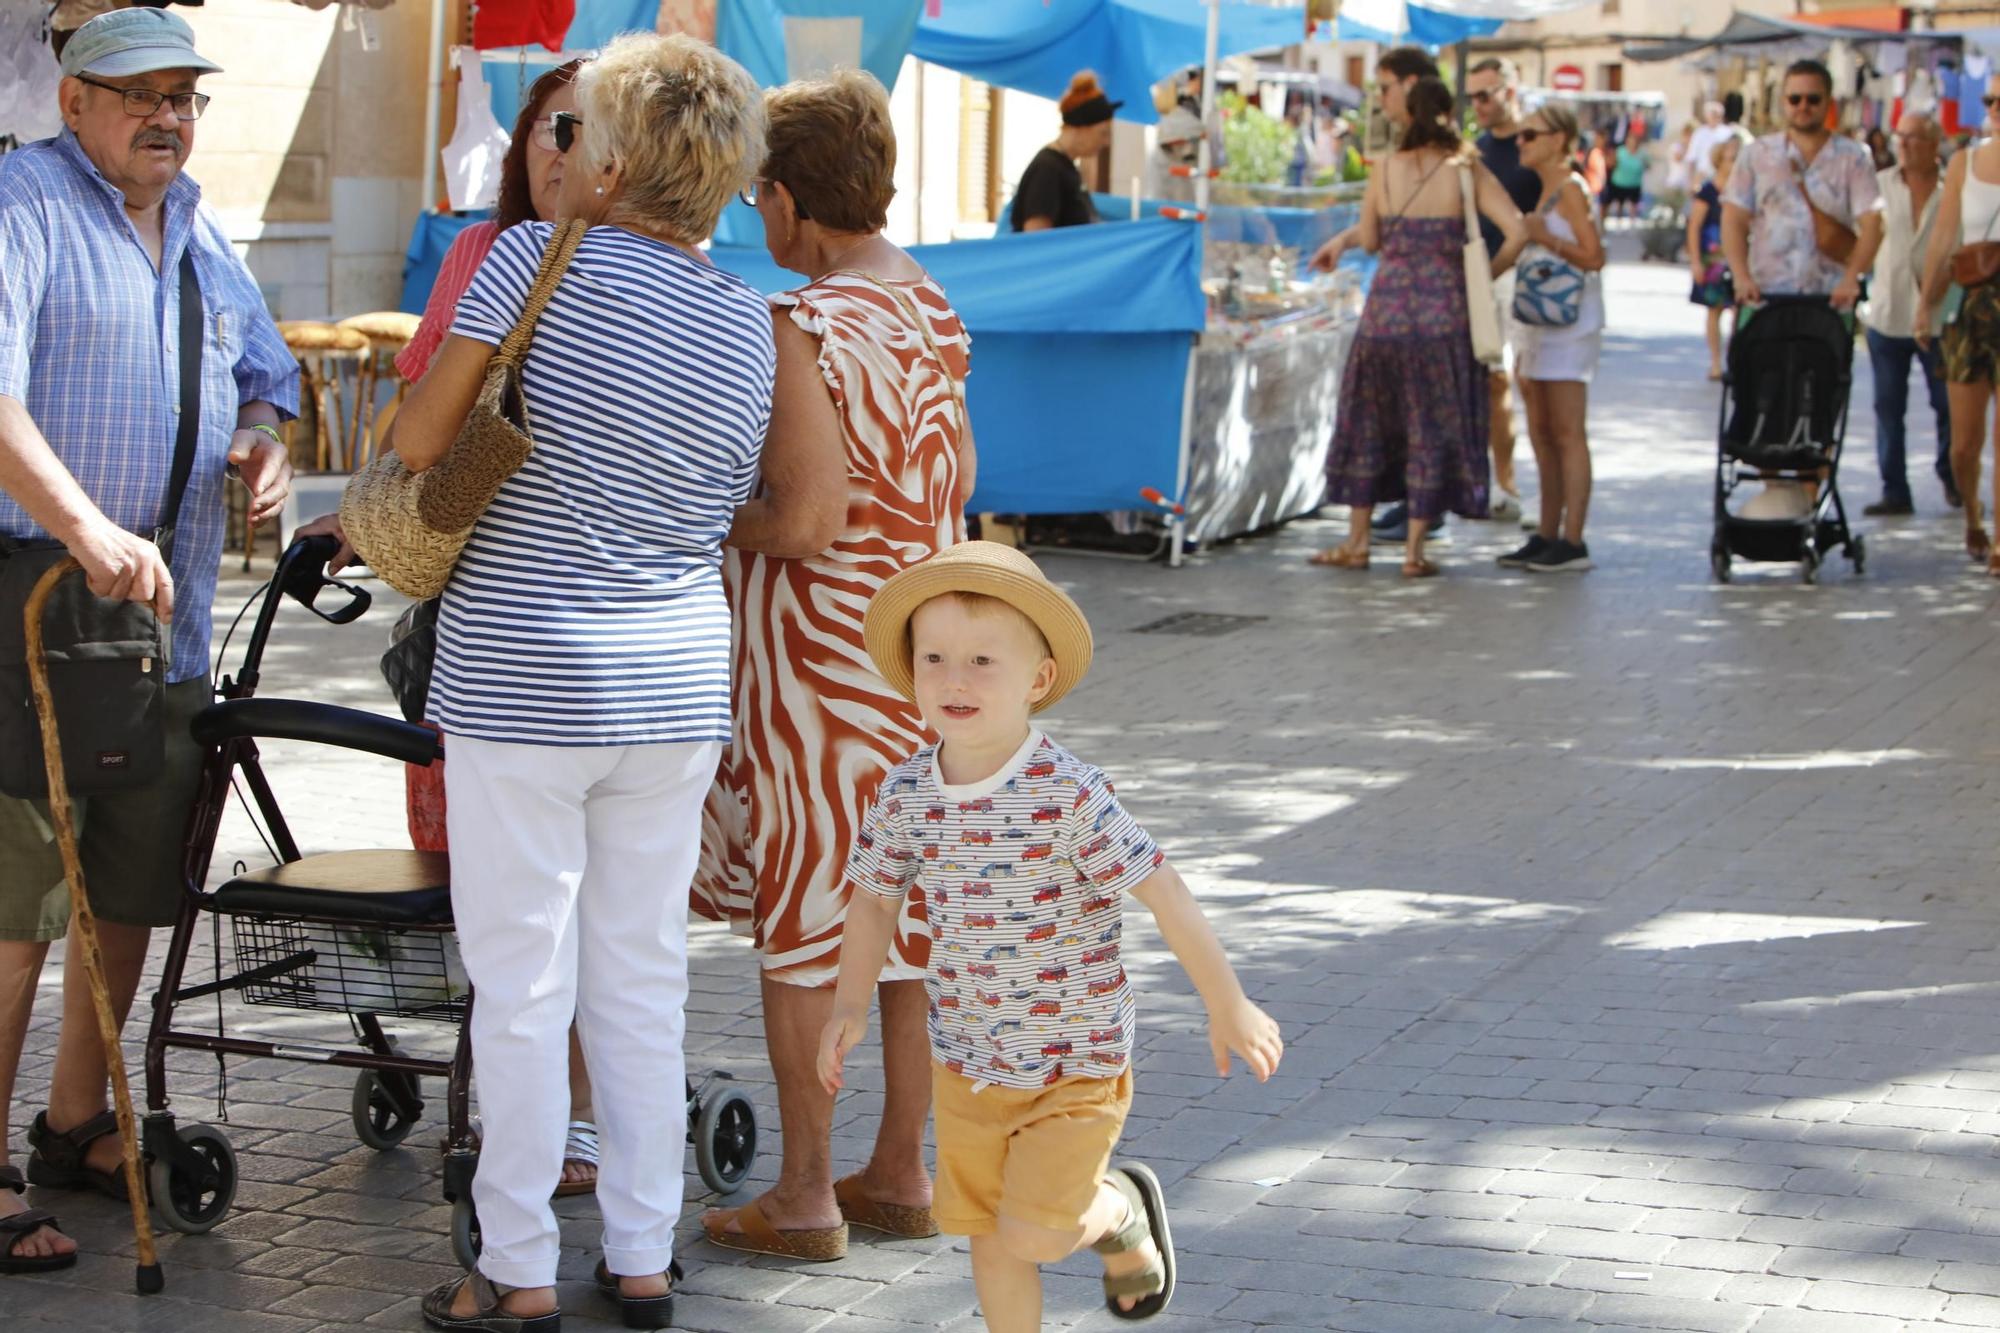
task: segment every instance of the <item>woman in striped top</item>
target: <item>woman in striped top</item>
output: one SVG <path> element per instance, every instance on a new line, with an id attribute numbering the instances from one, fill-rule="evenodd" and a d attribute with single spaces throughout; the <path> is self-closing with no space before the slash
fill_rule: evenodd
<path id="1" fill-rule="evenodd" d="M 477 999 L 470 1023 L 486 1130 L 473 1194 L 485 1243 L 476 1274 L 431 1293 L 423 1313 L 438 1328 L 554 1330 L 559 1237 L 548 1199 L 561 1174 L 566 1112 L 565 1031 L 574 1012 L 594 1073 L 604 1152 L 597 1193 L 605 1229 L 600 1282 L 620 1298 L 628 1324 L 669 1317 L 673 1231 L 682 1203 L 687 888 L 696 860 L 701 805 L 729 732 L 730 617 L 720 573 L 722 543 L 753 482 L 770 412 L 775 356 L 766 304 L 748 285 L 708 265 L 696 246 L 763 159 L 766 122 L 756 84 L 741 67 L 695 40 L 647 34 L 619 38 L 576 76 L 577 113 L 556 123 L 564 163 L 561 214 L 593 222 L 541 318 L 522 375 L 536 449 L 480 519 L 442 599 L 430 709 L 448 736 L 447 790 L 456 926 Z M 552 226 L 529 222 L 501 234 L 459 306 L 452 333 L 394 424 L 391 444 L 418 471 L 442 457 L 474 401 L 492 353 L 518 318 Z"/>

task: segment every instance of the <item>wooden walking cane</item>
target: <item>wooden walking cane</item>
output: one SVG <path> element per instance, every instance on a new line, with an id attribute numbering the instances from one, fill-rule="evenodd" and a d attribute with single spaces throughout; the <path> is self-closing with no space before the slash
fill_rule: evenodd
<path id="1" fill-rule="evenodd" d="M 75 917 L 75 929 L 70 940 L 70 952 L 79 952 L 93 1002 L 110 1076 L 137 1247 L 137 1291 L 154 1295 L 165 1285 L 148 1213 L 135 1119 L 118 1030 L 111 1005 L 94 915 L 88 902 L 75 831 L 74 815 L 66 783 L 53 700 L 48 683 L 42 620 L 47 601 L 60 579 L 81 568 L 74 559 L 63 559 L 44 573 L 32 589 L 25 608 L 26 657 L 40 725 L 48 788 L 48 802 Z"/>

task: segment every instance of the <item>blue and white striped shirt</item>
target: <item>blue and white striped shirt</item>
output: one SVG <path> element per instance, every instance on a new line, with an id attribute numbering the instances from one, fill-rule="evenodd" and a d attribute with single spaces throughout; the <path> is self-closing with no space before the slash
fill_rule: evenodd
<path id="1" fill-rule="evenodd" d="M 485 512 L 460 558 L 442 603 L 430 710 L 446 733 L 493 741 L 571 747 L 730 739 L 730 616 L 720 576 L 721 547 L 736 509 L 750 494 L 768 423 L 776 360 L 768 306 L 746 283 L 664 244 L 613 226 L 588 231 L 538 325 L 522 374 L 534 451 Z M 459 304 L 453 333 L 497 346 L 517 319 L 552 227 L 525 223 L 503 233 Z"/>
<path id="2" fill-rule="evenodd" d="M 296 413 L 298 370 L 251 277 L 191 179 L 180 175 L 165 195 L 163 263 L 156 270 L 123 206 L 124 195 L 100 175 L 67 129 L 58 136 L 0 156 L 0 393 L 20 401 L 61 462 L 110 522 L 150 537 L 162 518 L 177 433 L 180 398 L 180 258 L 191 246 L 204 307 L 200 432 L 170 563 L 176 591 L 169 681 L 193 679 L 208 673 L 211 615 L 225 527 L 226 456 L 241 405 L 266 401 L 288 417 Z M 48 538 L 12 497 L 0 493 L 0 535 L 27 542 Z"/>

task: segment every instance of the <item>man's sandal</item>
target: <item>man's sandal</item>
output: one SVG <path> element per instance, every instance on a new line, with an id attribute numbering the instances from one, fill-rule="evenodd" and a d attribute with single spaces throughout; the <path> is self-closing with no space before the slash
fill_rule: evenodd
<path id="1" fill-rule="evenodd" d="M 806 1262 L 830 1262 L 845 1258 L 848 1246 L 848 1227 L 846 1223 L 833 1227 L 777 1230 L 766 1219 L 759 1203 L 754 1201 L 739 1208 L 717 1210 L 701 1220 L 707 1240 L 718 1247 Z M 733 1232 L 727 1228 L 733 1220 L 739 1229 Z"/>
<path id="2" fill-rule="evenodd" d="M 836 1180 L 834 1194 L 843 1217 L 850 1226 L 866 1228 L 900 1239 L 924 1239 L 938 1236 L 939 1230 L 931 1208 L 900 1205 L 870 1200 L 863 1193 L 861 1176 L 855 1175 Z"/>
<path id="3" fill-rule="evenodd" d="M 1113 1168 L 1104 1180 L 1126 1197 L 1130 1212 L 1126 1225 L 1091 1246 L 1098 1254 L 1120 1254 L 1135 1251 L 1151 1238 L 1159 1255 L 1158 1262 L 1132 1273 L 1103 1277 L 1107 1310 L 1116 1318 L 1135 1321 L 1150 1318 L 1166 1310 L 1176 1288 L 1177 1266 L 1162 1186 L 1154 1172 L 1142 1163 L 1127 1162 Z M 1119 1306 L 1120 1298 L 1141 1297 L 1130 1310 Z"/>
<path id="4" fill-rule="evenodd" d="M 422 1313 L 425 1321 L 435 1328 L 451 1331 L 474 1330 L 478 1333 L 561 1333 L 561 1311 L 535 1316 L 510 1315 L 501 1309 L 502 1298 L 516 1289 L 496 1285 L 477 1271 L 463 1275 L 434 1289 L 422 1299 Z M 472 1315 L 456 1315 L 451 1312 L 459 1292 L 469 1283 L 477 1308 Z"/>
<path id="5" fill-rule="evenodd" d="M 621 1290 L 619 1277 L 610 1272 L 607 1261 L 600 1259 L 594 1273 L 594 1281 L 599 1290 L 612 1297 L 619 1305 L 624 1326 L 633 1329 L 650 1330 L 671 1327 L 674 1294 L 685 1277 L 678 1260 L 672 1261 L 667 1274 L 669 1291 L 659 1296 L 636 1297 L 626 1296 Z"/>
<path id="6" fill-rule="evenodd" d="M 0 1275 L 49 1272 L 72 1267 L 78 1262 L 76 1252 L 45 1256 L 28 1256 L 15 1253 L 16 1248 L 32 1234 L 44 1227 L 59 1232 L 58 1218 L 45 1210 L 31 1209 L 0 1218 Z M 18 1195 L 25 1194 L 26 1182 L 17 1166 L 0 1166 L 0 1187 Z"/>
<path id="7" fill-rule="evenodd" d="M 59 1133 L 49 1128 L 46 1111 L 37 1114 L 26 1136 L 33 1149 L 26 1171 L 27 1180 L 39 1187 L 68 1190 L 90 1190 L 120 1202 L 129 1198 L 122 1167 L 109 1173 L 87 1166 L 88 1147 L 98 1139 L 119 1134 L 116 1115 L 110 1111 L 102 1112 L 69 1131 Z"/>
<path id="8" fill-rule="evenodd" d="M 594 1193 L 596 1186 L 595 1171 L 600 1161 L 600 1149 L 598 1135 L 594 1123 L 582 1120 L 573 1120 L 568 1123 L 563 1159 L 565 1168 L 573 1163 L 587 1165 L 594 1171 L 590 1179 L 575 1181 L 561 1180 L 555 1189 L 553 1196 L 559 1198 Z"/>

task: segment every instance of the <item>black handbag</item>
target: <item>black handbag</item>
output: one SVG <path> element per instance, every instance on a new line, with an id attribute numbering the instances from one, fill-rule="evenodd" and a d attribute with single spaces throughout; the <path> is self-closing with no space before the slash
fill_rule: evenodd
<path id="1" fill-rule="evenodd" d="M 105 793 L 141 787 L 161 779 L 165 766 L 165 696 L 172 635 L 146 604 L 95 597 L 80 573 L 62 578 L 50 595 L 43 618 L 44 648 L 50 692 L 58 725 L 66 783 L 74 795 Z M 60 543 L 0 543 L 0 795 L 43 799 L 48 793 L 41 729 L 29 681 L 24 616 L 29 594 L 45 572 L 68 556 Z M 171 558 L 175 526 L 193 467 L 200 424 L 200 377 L 205 320 L 191 249 L 180 262 L 180 413 L 167 497 L 155 540 L 165 558 Z"/>
<path id="2" fill-rule="evenodd" d="M 440 599 L 433 598 L 412 604 L 399 618 L 391 632 L 391 645 L 380 660 L 380 670 L 395 697 L 406 720 L 414 725 L 424 722 L 436 651 L 436 627 Z"/>

